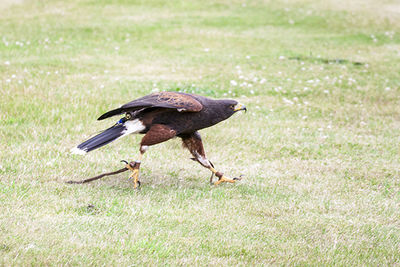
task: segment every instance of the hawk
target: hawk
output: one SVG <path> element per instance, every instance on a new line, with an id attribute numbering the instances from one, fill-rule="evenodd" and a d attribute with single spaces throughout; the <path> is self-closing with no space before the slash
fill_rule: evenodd
<path id="1" fill-rule="evenodd" d="M 140 143 L 139 156 L 133 165 L 127 163 L 126 168 L 132 171 L 130 178 L 132 178 L 134 184 L 134 188 L 140 187 L 139 176 L 139 171 L 142 158 L 149 146 L 155 145 L 166 141 L 177 136 L 182 139 L 184 147 L 186 147 L 194 157 L 193 159 L 209 170 L 219 178 L 215 185 L 225 182 L 234 183 L 238 178 L 231 179 L 214 169 L 214 165 L 207 159 L 201 137 L 198 131 L 216 124 L 231 117 L 236 112 L 242 110 L 246 111 L 246 107 L 234 100 L 223 99 L 217 100 L 198 95 L 179 92 L 157 92 L 134 100 L 118 108 L 107 112 L 99 117 L 98 120 L 102 120 L 117 115 L 126 114 L 116 124 L 77 146 L 70 151 L 73 153 L 82 155 L 101 147 L 115 140 L 128 135 L 138 133 L 144 135 Z"/>

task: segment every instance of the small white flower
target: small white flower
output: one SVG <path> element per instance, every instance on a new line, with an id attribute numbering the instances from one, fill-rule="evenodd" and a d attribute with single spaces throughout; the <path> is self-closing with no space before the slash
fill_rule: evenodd
<path id="1" fill-rule="evenodd" d="M 329 94 L 329 90 L 325 90 L 323 91 L 325 94 Z"/>
<path id="2" fill-rule="evenodd" d="M 117 46 L 113 49 L 115 49 L 117 51 L 121 48 Z"/>
<path id="3" fill-rule="evenodd" d="M 286 58 L 283 56 L 279 56 L 279 60 L 284 60 Z"/>
<path id="4" fill-rule="evenodd" d="M 251 58 L 248 54 L 246 57 L 246 59 L 250 59 Z"/>
<path id="5" fill-rule="evenodd" d="M 11 82 L 11 79 L 6 79 L 7 84 L 8 83 Z"/>
<path id="6" fill-rule="evenodd" d="M 392 89 L 390 87 L 386 87 L 385 90 L 386 91 L 390 91 Z"/>
<path id="7" fill-rule="evenodd" d="M 105 87 L 102 83 L 100 86 L 100 88 L 104 88 Z"/>
<path id="8" fill-rule="evenodd" d="M 29 250 L 35 248 L 35 245 L 33 244 L 28 244 L 28 245 L 25 249 L 25 250 Z"/>
<path id="9" fill-rule="evenodd" d="M 10 61 L 5 61 L 4 64 L 6 65 L 10 65 Z"/>
<path id="10" fill-rule="evenodd" d="M 210 49 L 209 48 L 205 48 L 204 51 L 205 52 L 209 52 Z"/>
<path id="11" fill-rule="evenodd" d="M 286 98 L 283 98 L 283 101 L 287 104 L 293 105 L 294 103 L 294 102 Z"/>
<path id="12" fill-rule="evenodd" d="M 250 93 L 252 94 L 256 93 L 252 90 L 250 90 Z"/>
<path id="13" fill-rule="evenodd" d="M 14 74 L 10 77 L 12 78 L 16 78 L 16 75 Z"/>
<path id="14" fill-rule="evenodd" d="M 237 84 L 238 83 L 234 80 L 231 80 L 230 83 L 232 86 L 236 86 Z"/>

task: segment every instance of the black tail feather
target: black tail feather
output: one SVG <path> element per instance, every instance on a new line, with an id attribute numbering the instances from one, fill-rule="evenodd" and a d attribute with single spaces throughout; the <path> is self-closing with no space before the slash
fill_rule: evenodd
<path id="1" fill-rule="evenodd" d="M 123 135 L 126 128 L 123 124 L 117 124 L 105 130 L 99 134 L 91 138 L 77 146 L 78 149 L 87 152 L 89 152 L 96 149 L 101 147 L 115 140 Z"/>

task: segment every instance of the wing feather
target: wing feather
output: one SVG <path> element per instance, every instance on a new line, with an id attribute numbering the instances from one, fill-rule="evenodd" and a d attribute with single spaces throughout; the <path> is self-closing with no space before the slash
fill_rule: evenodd
<path id="1" fill-rule="evenodd" d="M 164 108 L 176 109 L 180 112 L 197 112 L 202 111 L 203 105 L 190 94 L 174 92 L 157 92 L 132 101 L 116 109 L 107 112 L 98 118 L 98 120 L 102 120 L 109 117 L 121 114 L 128 111 L 133 111 L 145 108 L 157 107 Z"/>

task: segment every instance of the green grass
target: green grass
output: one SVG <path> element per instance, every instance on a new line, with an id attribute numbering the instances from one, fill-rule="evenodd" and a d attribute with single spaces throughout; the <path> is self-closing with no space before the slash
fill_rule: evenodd
<path id="1" fill-rule="evenodd" d="M 400 265 L 400 260 L 400 5 L 394 0 L 319 1 L 301 0 L 279 1 L 118 1 L 19 1 L 7 0 L 0 3 L 0 234 L 0 266 L 50 265 L 126 266 L 131 265 L 242 265 Z M 219 98 L 234 98 L 246 104 L 249 111 L 202 132 L 207 153 L 218 169 L 229 176 L 246 175 L 242 182 L 214 187 L 208 184 L 209 172 L 189 159 L 190 155 L 177 139 L 152 147 L 145 155 L 141 171 L 142 190 L 134 191 L 126 173 L 85 185 L 67 185 L 64 181 L 81 179 L 123 167 L 119 160 L 135 160 L 141 136 L 120 140 L 83 157 L 69 154 L 69 150 L 90 135 L 111 125 L 114 121 L 97 122 L 96 118 L 104 112 L 126 102 L 156 90 L 179 90 Z"/>

